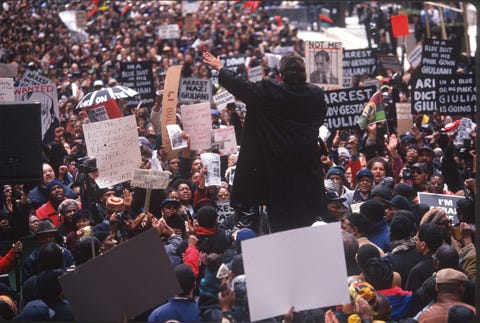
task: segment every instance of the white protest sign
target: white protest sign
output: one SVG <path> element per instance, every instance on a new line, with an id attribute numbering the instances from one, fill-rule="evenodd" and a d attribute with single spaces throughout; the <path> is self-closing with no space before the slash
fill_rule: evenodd
<path id="1" fill-rule="evenodd" d="M 419 43 L 408 53 L 407 58 L 407 59 L 409 63 L 413 69 L 417 68 L 420 64 L 422 59 L 422 45 L 423 44 Z"/>
<path id="2" fill-rule="evenodd" d="M 172 146 L 172 150 L 180 149 L 182 148 L 186 148 L 188 144 L 186 140 L 184 140 L 182 135 L 182 131 L 179 125 L 177 124 L 169 124 L 171 125 L 166 125 L 166 127 L 170 141 Z"/>
<path id="3" fill-rule="evenodd" d="M 471 140 L 470 133 L 475 129 L 476 125 L 475 125 L 470 118 L 462 118 L 459 125 L 457 129 L 457 134 L 454 140 L 454 145 L 459 146 L 464 145 L 464 140 Z"/>
<path id="4" fill-rule="evenodd" d="M 250 68 L 248 71 L 248 77 L 249 81 L 254 82 L 261 81 L 263 78 L 263 67 L 261 66 L 255 66 L 257 67 Z"/>
<path id="5" fill-rule="evenodd" d="M 166 189 L 168 185 L 169 179 L 169 172 L 165 171 L 161 171 L 150 169 L 135 169 L 133 172 L 131 182 L 131 186 L 136 187 L 147 189 Z"/>
<path id="6" fill-rule="evenodd" d="M 218 224 L 221 224 L 225 219 L 227 217 L 234 214 L 235 210 L 230 205 L 230 201 L 224 200 L 218 200 L 216 201 L 217 207 L 217 216 L 218 214 L 217 220 Z"/>
<path id="7" fill-rule="evenodd" d="M 446 216 L 452 221 L 452 224 L 456 224 L 460 221 L 457 216 L 456 206 L 458 201 L 465 198 L 464 196 L 451 195 L 441 194 L 435 194 L 431 193 L 417 192 L 419 203 L 427 204 L 430 208 L 435 208 L 442 209 L 446 212 Z"/>
<path id="8" fill-rule="evenodd" d="M 136 120 L 134 114 L 130 116 L 91 123 L 84 124 L 83 127 L 88 156 L 96 158 L 99 173 L 99 177 L 95 179 L 100 188 L 111 186 L 130 180 L 133 172 L 141 162 L 140 148 L 138 142 L 138 136 Z"/>
<path id="9" fill-rule="evenodd" d="M 5 102 L 13 102 L 15 101 L 14 88 L 14 83 L 13 79 L 9 78 L 0 78 L 0 103 Z"/>
<path id="10" fill-rule="evenodd" d="M 210 101 L 212 96 L 212 87 L 210 78 L 207 80 L 195 78 L 181 78 L 179 86 L 179 101 L 183 103 L 187 102 L 200 101 Z"/>
<path id="11" fill-rule="evenodd" d="M 225 108 L 228 103 L 235 102 L 235 97 L 229 92 L 225 90 L 213 96 L 213 100 L 218 110 L 220 110 L 223 108 Z"/>
<path id="12" fill-rule="evenodd" d="M 347 284 L 347 276 L 340 222 L 320 226 L 295 229 L 246 240 L 242 242 L 242 251 L 248 294 L 248 299 L 251 322 L 285 314 L 291 306 L 295 306 L 295 311 L 300 311 L 348 303 L 350 302 Z M 298 246 L 324 246 L 316 249 L 313 257 L 309 248 L 298 248 Z M 282 255 L 289 255 L 287 259 Z"/>
<path id="13" fill-rule="evenodd" d="M 221 178 L 220 174 L 221 170 L 220 165 L 220 155 L 213 153 L 204 153 L 200 155 L 202 163 L 207 169 L 207 173 L 205 179 L 205 186 L 221 186 Z"/>
<path id="14" fill-rule="evenodd" d="M 236 153 L 238 149 L 237 148 L 237 144 L 234 127 L 230 126 L 228 127 L 220 128 L 211 130 L 212 145 L 212 149 L 218 150 L 221 156 L 230 155 L 228 154 Z"/>
<path id="15" fill-rule="evenodd" d="M 185 105 L 181 105 L 181 114 L 184 128 L 184 132 L 190 135 L 190 147 L 192 150 L 209 149 L 211 145 L 210 130 L 212 127 L 210 104 L 209 102 L 197 103 L 199 104 Z"/>
<path id="16" fill-rule="evenodd" d="M 318 85 L 322 87 L 343 87 L 343 69 L 342 71 L 343 61 L 342 46 L 341 42 L 313 41 L 305 41 L 305 61 L 306 65 L 307 81 Z"/>
<path id="17" fill-rule="evenodd" d="M 17 76 L 18 72 L 18 64 L 16 63 L 6 64 L 0 63 L 0 77 L 4 78 L 10 77 L 14 78 Z"/>
<path id="18" fill-rule="evenodd" d="M 269 53 L 265 53 L 267 60 L 268 67 L 272 68 L 276 67 L 278 70 L 279 66 L 279 63 L 281 59 L 282 56 L 280 55 Z"/>
<path id="19" fill-rule="evenodd" d="M 163 25 L 158 27 L 158 35 L 163 39 L 176 39 L 180 38 L 180 32 L 179 28 L 177 24 L 171 24 L 167 25 Z"/>
<path id="20" fill-rule="evenodd" d="M 19 86 L 40 85 L 55 84 L 51 80 L 45 77 L 34 71 L 28 70 L 23 75 L 20 81 L 19 82 Z"/>

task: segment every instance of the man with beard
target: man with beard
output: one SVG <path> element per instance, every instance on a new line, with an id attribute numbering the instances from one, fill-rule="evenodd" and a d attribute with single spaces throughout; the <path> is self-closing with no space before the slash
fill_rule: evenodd
<path id="1" fill-rule="evenodd" d="M 57 180 L 52 180 L 46 185 L 46 189 L 48 193 L 49 200 L 36 210 L 37 217 L 41 220 L 47 218 L 51 220 L 55 227 L 59 227 L 63 222 L 64 219 L 61 216 L 57 211 L 59 206 L 65 199 L 64 190 L 61 182 Z"/>

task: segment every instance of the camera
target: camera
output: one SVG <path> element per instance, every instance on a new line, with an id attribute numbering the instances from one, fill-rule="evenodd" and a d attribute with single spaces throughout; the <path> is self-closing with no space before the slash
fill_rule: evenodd
<path id="1" fill-rule="evenodd" d="M 76 164 L 77 162 L 77 167 L 80 173 L 89 173 L 98 171 L 97 165 L 97 161 L 95 157 L 90 157 L 86 157 L 78 158 Z"/>
<path id="2" fill-rule="evenodd" d="M 402 178 L 407 179 L 413 179 L 413 175 L 411 169 L 409 168 L 404 168 L 402 172 Z"/>

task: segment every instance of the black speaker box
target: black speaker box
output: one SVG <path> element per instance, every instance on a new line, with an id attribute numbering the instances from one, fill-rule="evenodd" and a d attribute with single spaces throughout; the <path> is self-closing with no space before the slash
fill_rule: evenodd
<path id="1" fill-rule="evenodd" d="M 0 184 L 40 184 L 43 175 L 42 164 L 42 142 L 41 119 L 41 103 L 0 103 Z"/>

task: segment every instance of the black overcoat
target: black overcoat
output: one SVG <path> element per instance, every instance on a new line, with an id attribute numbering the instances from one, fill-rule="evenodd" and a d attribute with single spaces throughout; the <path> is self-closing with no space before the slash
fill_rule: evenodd
<path id="1" fill-rule="evenodd" d="M 255 83 L 247 81 L 227 69 L 221 68 L 219 75 L 219 83 L 237 98 L 245 103 L 247 111 L 231 199 L 232 207 L 241 207 L 266 204 L 272 231 L 277 231 L 310 225 L 320 213 L 322 209 L 324 192 L 323 175 L 320 159 L 320 151 L 317 143 L 319 128 L 324 122 L 327 111 L 323 89 L 308 83 L 297 89 L 292 89 L 286 83 L 267 78 Z"/>

